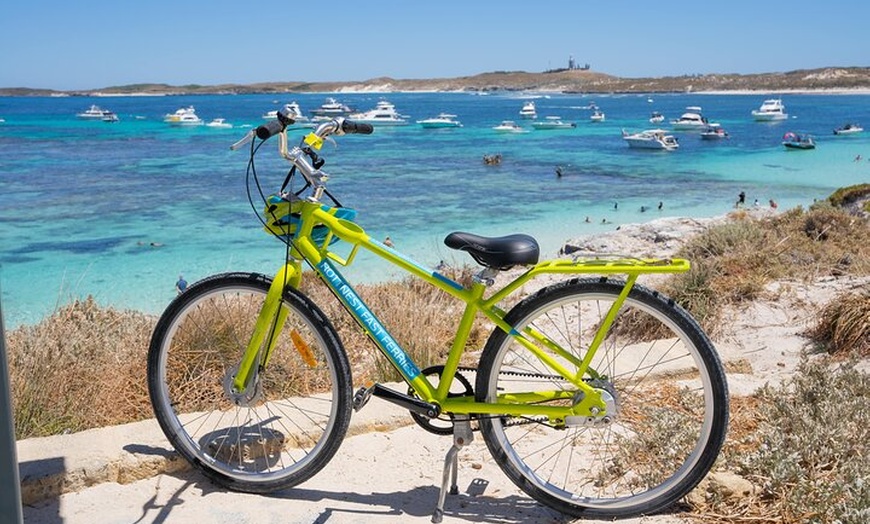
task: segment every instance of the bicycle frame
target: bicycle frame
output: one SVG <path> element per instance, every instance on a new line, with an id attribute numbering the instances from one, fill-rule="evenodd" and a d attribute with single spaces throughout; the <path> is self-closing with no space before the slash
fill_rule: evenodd
<path id="1" fill-rule="evenodd" d="M 275 275 L 258 319 L 254 334 L 242 357 L 233 385 L 238 392 L 244 391 L 260 369 L 267 367 L 270 354 L 279 335 L 276 328 L 282 325 L 288 312 L 281 307 L 285 286 L 298 287 L 301 281 L 303 259 L 309 263 L 421 399 L 440 406 L 442 412 L 465 415 L 475 414 L 521 416 L 546 416 L 552 421 L 563 421 L 570 416 L 593 417 L 607 412 L 599 392 L 583 379 L 602 377 L 589 365 L 636 280 L 642 274 L 683 272 L 689 269 L 688 261 L 680 259 L 634 259 L 630 258 L 554 260 L 540 262 L 488 297 L 484 296 L 488 286 L 478 278 L 468 289 L 432 269 L 428 269 L 368 236 L 355 222 L 336 217 L 328 211 L 332 208 L 319 202 L 305 201 L 301 207 L 300 225 L 292 240 L 290 260 Z M 466 304 L 437 387 L 433 385 L 365 303 L 337 268 L 352 264 L 360 247 L 434 286 Z M 612 305 L 582 360 L 529 326 L 518 332 L 504 320 L 506 312 L 497 306 L 500 301 L 537 276 L 548 273 L 569 274 L 626 275 L 626 283 L 619 297 Z M 501 395 L 493 402 L 477 402 L 470 396 L 447 396 L 456 373 L 475 318 L 479 312 L 532 353 L 552 371 L 576 387 L 576 391 L 539 391 Z M 346 259 L 328 248 L 335 237 L 351 246 Z M 312 238 L 312 229 L 320 224 L 329 230 L 324 240 L 318 243 Z M 297 350 L 306 360 L 306 349 L 294 341 Z M 558 358 L 568 363 L 572 370 L 559 363 Z M 544 405 L 559 399 L 559 405 Z"/>

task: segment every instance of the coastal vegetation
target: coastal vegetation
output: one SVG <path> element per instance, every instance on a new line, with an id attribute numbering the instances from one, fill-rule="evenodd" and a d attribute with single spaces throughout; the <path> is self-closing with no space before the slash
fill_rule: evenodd
<path id="1" fill-rule="evenodd" d="M 796 376 L 777 387 L 766 387 L 748 396 L 733 396 L 732 423 L 716 472 L 737 475 L 751 484 L 748 496 L 734 498 L 708 487 L 704 496 L 689 498 L 689 515 L 705 522 L 866 522 L 870 499 L 870 485 L 866 481 L 870 418 L 865 402 L 870 395 L 870 376 L 855 363 L 870 356 L 870 290 L 859 288 L 839 294 L 822 309 L 806 335 L 811 344 Z M 759 219 L 738 210 L 727 223 L 711 228 L 687 242 L 677 255 L 692 259 L 693 270 L 663 283 L 662 289 L 692 312 L 713 337 L 724 330 L 727 309 L 758 300 L 775 300 L 789 282 L 870 277 L 870 214 L 866 207 L 870 184 L 841 189 L 808 209 L 799 208 Z M 141 313 L 102 307 L 89 297 L 60 308 L 38 325 L 20 327 L 8 333 L 9 364 L 17 439 L 23 439 L 124 423 L 153 417 L 146 387 L 146 353 L 155 318 Z M 358 290 L 401 342 L 423 366 L 442 361 L 451 341 L 458 305 L 440 292 L 414 280 L 360 286 Z M 305 289 L 334 322 L 354 364 L 355 381 L 389 380 L 392 376 L 360 330 L 316 279 L 309 279 Z M 485 325 L 472 332 L 471 345 L 481 348 L 489 331 Z M 453 268 L 452 278 L 467 283 L 473 268 Z M 408 322 L 406 311 L 415 311 L 414 322 Z"/>
<path id="2" fill-rule="evenodd" d="M 292 81 L 246 84 L 201 85 L 196 84 L 179 86 L 158 83 L 95 87 L 87 91 L 62 91 L 21 87 L 0 87 L 0 96 L 88 95 L 94 93 L 170 95 L 193 94 L 231 94 L 357 91 L 543 91 L 597 93 L 664 93 L 718 91 L 777 91 L 870 89 L 870 67 L 828 67 L 816 69 L 741 75 L 730 73 L 648 78 L 624 78 L 586 69 L 562 69 L 543 72 L 505 71 L 488 72 L 466 77 L 425 79 L 399 79 L 384 77 L 363 80 L 338 82 Z"/>

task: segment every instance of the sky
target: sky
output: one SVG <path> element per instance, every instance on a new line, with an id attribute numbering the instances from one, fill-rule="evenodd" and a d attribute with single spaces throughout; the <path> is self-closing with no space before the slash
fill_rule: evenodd
<path id="1" fill-rule="evenodd" d="M 360 81 L 383 76 L 401 79 L 451 78 L 495 71 L 540 71 L 567 66 L 569 56 L 598 72 L 632 78 L 719 73 L 766 73 L 835 66 L 870 66 L 870 0 L 792 0 L 788 2 L 683 0 L 526 1 L 508 0 L 335 0 L 330 2 L 210 0 L 29 0 L 7 2 L 0 9 L 0 87 L 23 87 L 65 90 L 83 90 L 140 83 L 165 83 L 174 85 L 306 81 Z"/>

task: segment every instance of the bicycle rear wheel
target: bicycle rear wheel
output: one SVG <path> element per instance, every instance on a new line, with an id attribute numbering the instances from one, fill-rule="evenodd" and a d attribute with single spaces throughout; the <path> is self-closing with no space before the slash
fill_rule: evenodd
<path id="1" fill-rule="evenodd" d="M 621 518 L 652 513 L 670 506 L 696 486 L 713 465 L 724 441 L 728 420 L 728 396 L 724 372 L 712 344 L 694 320 L 678 305 L 641 286 L 634 286 L 590 365 L 599 375 L 583 379 L 608 398 L 608 421 L 571 420 L 566 424 L 552 424 L 545 419 L 506 417 L 482 418 L 480 424 L 484 440 L 499 466 L 518 487 L 539 501 L 568 515 L 603 518 Z M 515 306 L 505 318 L 518 332 L 530 326 L 582 360 L 608 309 L 623 288 L 623 283 L 594 279 L 576 279 L 546 287 Z M 497 395 L 520 391 L 577 390 L 504 332 L 496 328 L 484 348 L 477 378 L 476 393 L 478 401 L 494 401 Z M 556 358 L 570 370 L 577 369 L 564 358 Z"/>
<path id="2" fill-rule="evenodd" d="M 243 395 L 232 390 L 232 379 L 251 336 L 270 284 L 267 276 L 235 273 L 213 276 L 191 286 L 172 302 L 159 320 L 151 340 L 148 362 L 149 392 L 155 415 L 171 444 L 183 457 L 214 481 L 233 490 L 262 493 L 290 487 L 308 479 L 325 466 L 338 449 L 347 430 L 351 414 L 352 381 L 346 354 L 330 322 L 309 299 L 294 289 L 286 289 L 282 306 L 289 311 L 268 365 L 258 370 L 254 383 Z"/>

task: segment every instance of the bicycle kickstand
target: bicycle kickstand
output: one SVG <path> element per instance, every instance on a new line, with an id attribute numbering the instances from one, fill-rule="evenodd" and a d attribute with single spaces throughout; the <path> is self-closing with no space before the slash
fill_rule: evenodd
<path id="1" fill-rule="evenodd" d="M 453 495 L 459 494 L 458 485 L 458 454 L 461 449 L 473 441 L 473 434 L 468 416 L 462 415 L 457 415 L 453 421 L 454 427 L 454 444 L 446 454 L 441 486 L 438 503 L 432 517 L 431 522 L 435 524 L 441 523 L 444 515 L 444 507 L 448 490 L 448 484 L 450 484 L 449 493 Z"/>

